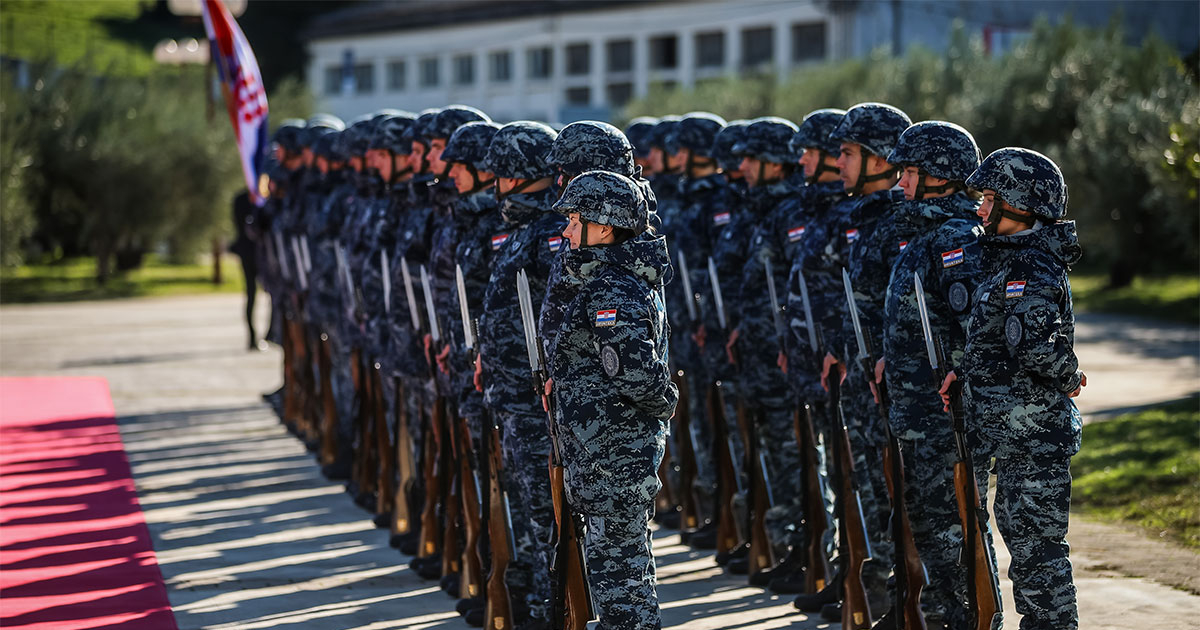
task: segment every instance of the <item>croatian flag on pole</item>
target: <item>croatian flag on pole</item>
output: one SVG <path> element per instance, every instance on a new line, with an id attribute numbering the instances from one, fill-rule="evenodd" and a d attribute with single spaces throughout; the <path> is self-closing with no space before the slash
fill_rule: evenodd
<path id="1" fill-rule="evenodd" d="M 260 166 L 267 142 L 268 116 L 268 105 L 259 68 L 253 52 L 243 33 L 225 5 L 217 0 L 202 0 L 202 17 L 210 44 L 210 52 L 218 73 L 224 98 L 235 134 L 247 187 L 254 202 L 261 206 L 264 200 L 259 187 Z"/>

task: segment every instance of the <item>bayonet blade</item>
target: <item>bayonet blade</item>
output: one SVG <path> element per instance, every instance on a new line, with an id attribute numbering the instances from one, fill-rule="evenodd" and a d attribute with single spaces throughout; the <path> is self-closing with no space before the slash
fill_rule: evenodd
<path id="1" fill-rule="evenodd" d="M 724 331 L 727 327 L 724 304 L 719 278 L 713 258 L 709 255 L 707 263 L 710 281 L 712 287 L 719 325 Z"/>
<path id="2" fill-rule="evenodd" d="M 302 257 L 306 272 L 311 272 L 312 267 L 307 234 L 299 240 Z"/>
<path id="3" fill-rule="evenodd" d="M 290 240 L 291 248 L 293 254 L 297 272 L 297 276 L 299 280 L 302 290 L 307 290 L 308 286 L 307 279 L 303 263 L 303 259 L 298 242 L 298 239 L 293 235 Z"/>
<path id="4" fill-rule="evenodd" d="M 462 322 L 465 347 L 469 350 L 473 350 L 475 346 L 475 342 L 473 333 L 471 323 L 463 273 L 460 265 L 456 265 L 456 284 L 460 307 L 460 314 Z"/>
<path id="5" fill-rule="evenodd" d="M 769 296 L 771 302 L 773 319 L 778 339 L 778 344 L 782 347 L 784 343 L 784 326 L 781 315 L 781 309 L 779 304 L 773 272 L 773 268 L 769 257 L 764 259 L 764 269 L 766 277 Z"/>
<path id="6" fill-rule="evenodd" d="M 810 346 L 813 352 L 818 351 L 818 344 L 809 295 L 806 281 L 802 271 L 798 273 L 799 285 Z"/>
<path id="7" fill-rule="evenodd" d="M 291 275 L 288 263 L 282 235 L 279 231 L 273 231 L 272 234 L 275 244 L 276 258 L 279 263 L 281 274 L 285 280 L 291 280 Z"/>
<path id="8" fill-rule="evenodd" d="M 676 252 L 679 264 L 679 271 L 686 296 L 686 305 L 689 318 L 692 322 L 696 322 L 697 316 L 695 298 L 690 280 L 689 269 L 682 251 Z"/>
<path id="9" fill-rule="evenodd" d="M 868 355 L 855 300 L 854 293 L 849 275 L 844 267 L 842 271 L 843 282 L 850 314 L 854 330 L 859 353 L 858 359 L 866 359 Z"/>
<path id="10" fill-rule="evenodd" d="M 917 272 L 914 272 L 914 282 L 923 334 L 926 347 L 931 367 L 935 372 L 940 368 L 935 347 L 924 294 L 923 284 Z"/>
<path id="11" fill-rule="evenodd" d="M 405 285 L 405 292 L 411 321 L 411 325 L 414 330 L 421 330 L 421 326 L 411 275 L 409 271 L 406 258 L 401 257 L 401 269 L 402 275 Z"/>
<path id="12" fill-rule="evenodd" d="M 541 370 L 539 355 L 537 350 L 536 325 L 533 319 L 530 292 L 527 276 L 523 268 L 517 275 L 517 286 L 521 317 L 525 336 L 528 356 L 531 369 L 535 373 Z"/>
<path id="13" fill-rule="evenodd" d="M 434 302 L 431 284 L 425 266 L 421 265 L 419 269 L 427 314 L 432 341 L 436 344 L 440 341 L 440 334 Z"/>
<path id="14" fill-rule="evenodd" d="M 384 300 L 385 312 L 390 314 L 390 301 L 391 291 L 390 268 L 386 250 L 380 249 L 380 260 Z"/>

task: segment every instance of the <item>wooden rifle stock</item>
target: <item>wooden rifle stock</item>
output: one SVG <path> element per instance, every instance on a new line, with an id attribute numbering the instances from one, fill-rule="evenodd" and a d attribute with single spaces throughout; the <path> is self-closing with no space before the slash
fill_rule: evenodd
<path id="1" fill-rule="evenodd" d="M 775 555 L 766 530 L 766 513 L 773 503 L 765 457 L 759 437 L 759 426 L 766 421 L 761 410 L 756 410 L 747 415 L 747 431 L 749 438 L 747 449 L 751 479 L 751 514 L 749 534 L 749 573 L 752 574 L 772 568 L 775 564 Z"/>
<path id="2" fill-rule="evenodd" d="M 587 624 L 594 616 L 582 547 L 574 517 L 568 505 L 565 490 L 564 467 L 559 462 L 550 466 L 550 477 L 556 526 L 556 535 L 553 554 L 554 577 L 556 581 L 552 625 L 557 630 L 586 630 Z"/>
<path id="3" fill-rule="evenodd" d="M 507 569 L 515 553 L 514 543 L 511 532 L 511 519 L 507 495 L 503 487 L 503 458 L 498 428 L 491 422 L 487 422 L 488 430 L 483 439 L 488 440 L 488 493 L 488 536 L 491 555 L 490 568 L 486 583 L 485 628 L 489 630 L 511 630 L 513 626 L 510 596 L 504 577 Z"/>
<path id="4" fill-rule="evenodd" d="M 322 411 L 320 433 L 320 461 L 322 465 L 332 465 L 336 460 L 338 449 L 338 437 L 337 433 L 338 423 L 336 405 L 332 389 L 330 348 L 331 342 L 327 335 L 322 335 L 322 341 L 319 346 L 319 358 L 320 386 L 322 397 Z"/>
<path id="5" fill-rule="evenodd" d="M 869 630 L 872 618 L 862 577 L 862 564 L 870 558 L 869 542 L 859 495 L 854 482 L 853 457 L 848 433 L 841 407 L 839 375 L 832 370 L 829 379 L 830 397 L 836 409 L 836 415 L 833 419 L 835 455 L 839 480 L 839 528 L 847 557 L 843 559 L 843 581 L 842 628 L 846 630 Z"/>
<path id="6" fill-rule="evenodd" d="M 459 598 L 470 598 L 482 595 L 482 568 L 479 553 L 479 547 L 482 536 L 482 521 L 483 517 L 480 497 L 479 478 L 477 474 L 479 463 L 476 458 L 468 425 L 465 418 L 460 418 L 458 423 L 457 444 L 459 448 L 459 478 L 464 530 L 464 543 L 461 564 L 460 589 Z"/>
<path id="7" fill-rule="evenodd" d="M 397 451 L 393 446 L 386 418 L 386 407 L 382 384 L 382 370 L 373 366 L 371 371 L 372 381 L 375 434 L 377 447 L 376 456 L 379 462 L 377 483 L 378 493 L 376 508 L 377 514 L 390 514 L 394 512 L 393 503 L 396 497 L 396 477 Z"/>
<path id="8" fill-rule="evenodd" d="M 691 428 L 692 421 L 688 404 L 689 391 L 686 377 L 682 376 L 676 380 L 680 393 L 676 416 L 677 439 L 679 450 L 679 485 L 680 527 L 681 531 L 698 528 L 703 523 L 703 516 L 700 512 L 700 502 L 696 493 L 697 464 L 696 459 L 696 446 Z"/>
<path id="9" fill-rule="evenodd" d="M 351 479 L 360 491 L 366 487 L 368 478 L 366 455 L 367 448 L 366 433 L 367 417 L 369 406 L 367 398 L 367 389 L 364 383 L 366 372 L 362 359 L 362 352 L 356 348 L 352 353 L 351 367 L 356 398 L 359 402 L 353 421 L 353 431 L 355 438 L 353 444 Z"/>
<path id="10" fill-rule="evenodd" d="M 405 389 L 400 377 L 394 377 L 396 391 L 395 409 L 398 424 L 396 442 L 396 456 L 398 480 L 395 497 L 393 501 L 393 515 L 390 533 L 399 535 L 411 533 L 413 525 L 413 516 L 416 512 L 414 487 L 416 471 L 409 420 L 405 403 Z"/>
<path id="11" fill-rule="evenodd" d="M 801 469 L 803 474 L 804 494 L 803 510 L 806 536 L 805 547 L 805 588 L 807 593 L 815 593 L 825 588 L 832 574 L 823 538 L 829 526 L 824 498 L 825 490 L 818 470 L 820 461 L 812 416 L 812 406 L 806 405 L 794 411 L 794 429 L 801 454 Z"/>
<path id="12" fill-rule="evenodd" d="M 361 373 L 364 385 L 364 396 L 362 408 L 362 427 L 363 427 L 361 452 L 363 461 L 363 482 L 359 489 L 361 493 L 374 494 L 378 491 L 378 452 L 376 436 L 376 395 L 374 383 L 374 373 L 373 362 L 368 359 L 364 363 Z"/>
<path id="13" fill-rule="evenodd" d="M 426 557 L 436 555 L 441 552 L 442 533 L 438 523 L 438 504 L 443 493 L 442 482 L 444 475 L 440 472 L 445 462 L 440 456 L 440 433 L 443 411 L 440 399 L 436 399 L 430 411 L 428 426 L 423 436 L 423 469 L 424 499 L 421 515 L 421 524 L 418 557 Z"/>
<path id="14" fill-rule="evenodd" d="M 734 497 L 738 490 L 739 482 L 725 417 L 725 407 L 723 397 L 717 382 L 709 385 L 707 400 L 708 416 L 711 420 L 713 441 L 717 468 L 717 493 L 714 517 L 717 523 L 716 549 L 718 554 L 727 553 L 737 546 L 739 541 L 736 518 L 732 504 Z"/>

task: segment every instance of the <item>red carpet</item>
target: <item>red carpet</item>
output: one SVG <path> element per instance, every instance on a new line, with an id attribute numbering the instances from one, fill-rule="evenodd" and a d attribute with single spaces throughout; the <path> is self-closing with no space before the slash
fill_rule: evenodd
<path id="1" fill-rule="evenodd" d="M 92 629 L 173 630 L 177 628 L 132 481 L 129 465 L 114 418 L 114 409 L 105 379 L 99 378 L 0 378 L 0 627 L 45 630 Z"/>

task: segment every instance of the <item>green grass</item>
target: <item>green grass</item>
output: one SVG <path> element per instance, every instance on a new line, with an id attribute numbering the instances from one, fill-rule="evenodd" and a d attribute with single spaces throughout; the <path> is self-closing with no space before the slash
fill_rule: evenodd
<path id="1" fill-rule="evenodd" d="M 1107 289 L 1107 276 L 1100 274 L 1072 274 L 1070 278 L 1075 309 L 1079 311 L 1125 314 L 1142 316 L 1200 325 L 1200 275 L 1173 275 L 1154 277 L 1137 277 L 1130 286 L 1119 289 Z"/>
<path id="2" fill-rule="evenodd" d="M 145 263 L 140 269 L 111 276 L 106 284 L 102 286 L 95 281 L 95 258 L 73 258 L 51 263 L 0 269 L 0 303 L 58 302 L 151 296 L 161 296 L 242 292 L 244 284 L 240 264 L 235 256 L 225 255 L 222 259 L 222 285 L 213 285 L 211 264 L 174 265 L 163 262 L 154 256 L 147 256 Z"/>
<path id="3" fill-rule="evenodd" d="M 1105 520 L 1126 522 L 1141 526 L 1153 534 L 1200 550 L 1200 398 L 1194 397 L 1187 400 L 1117 417 L 1085 426 L 1082 450 L 1072 460 L 1073 488 L 1072 506 L 1083 513 Z"/>

